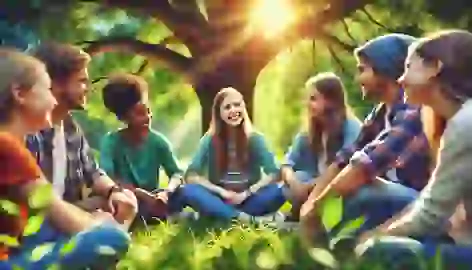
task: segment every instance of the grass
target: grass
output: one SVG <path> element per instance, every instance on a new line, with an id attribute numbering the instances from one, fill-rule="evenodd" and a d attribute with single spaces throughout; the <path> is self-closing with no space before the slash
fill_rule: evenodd
<path id="1" fill-rule="evenodd" d="M 151 229 L 151 234 L 141 232 L 134 235 L 131 248 L 127 255 L 120 263 L 118 269 L 141 269 L 145 270 L 158 269 L 200 270 L 221 269 L 236 270 L 251 269 L 324 269 L 321 265 L 311 258 L 307 251 L 302 248 L 296 233 L 279 231 L 265 227 L 250 227 L 234 224 L 230 226 L 205 222 L 188 224 L 165 224 L 157 225 Z M 330 258 L 324 258 L 329 262 Z"/>

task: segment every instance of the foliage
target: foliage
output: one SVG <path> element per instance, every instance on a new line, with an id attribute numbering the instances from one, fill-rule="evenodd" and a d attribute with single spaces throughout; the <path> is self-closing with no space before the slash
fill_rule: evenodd
<path id="1" fill-rule="evenodd" d="M 338 42 L 331 42 L 322 38 L 314 42 L 309 38 L 291 45 L 272 59 L 259 75 L 255 89 L 255 124 L 268 138 L 274 152 L 281 156 L 290 143 L 294 134 L 303 128 L 305 109 L 303 84 L 308 77 L 322 71 L 335 71 L 343 78 L 348 94 L 349 102 L 357 116 L 363 118 L 370 109 L 370 104 L 362 100 L 359 88 L 354 79 L 355 71 L 355 61 L 350 51 L 346 51 Z M 173 31 L 159 20 L 132 9 L 121 10 L 85 1 L 27 0 L 28 4 L 18 6 L 19 1 L 7 0 L 0 3 L 0 38 L 3 44 L 9 44 L 23 49 L 36 45 L 38 39 L 59 41 L 87 45 L 84 41 L 91 41 L 104 37 L 130 37 L 156 44 L 172 35 Z M 100 139 L 107 131 L 121 126 L 114 116 L 108 113 L 102 105 L 100 91 L 109 73 L 126 71 L 141 74 L 149 81 L 151 92 L 151 106 L 154 113 L 154 127 L 166 134 L 176 146 L 178 155 L 186 159 L 195 150 L 201 130 L 200 125 L 201 119 L 194 116 L 201 112 L 196 94 L 186 80 L 179 74 L 169 70 L 158 62 L 150 61 L 150 65 L 144 65 L 145 58 L 130 51 L 105 53 L 94 57 L 90 70 L 92 79 L 103 79 L 93 85 L 94 90 L 90 95 L 87 111 L 75 113 L 93 147 L 98 147 Z M 462 0 L 440 1 L 403 0 L 395 1 L 376 0 L 346 18 L 328 26 L 327 31 L 343 43 L 355 46 L 375 36 L 389 32 L 403 32 L 415 35 L 422 35 L 424 31 L 433 31 L 446 27 L 459 27 L 470 28 L 470 3 Z M 191 56 L 187 46 L 173 40 L 165 46 L 185 56 Z M 199 10 L 207 12 L 220 1 L 198 1 Z M 180 11 L 192 8 L 184 1 L 172 1 L 173 7 Z M 296 1 L 305 5 L 311 1 Z"/>

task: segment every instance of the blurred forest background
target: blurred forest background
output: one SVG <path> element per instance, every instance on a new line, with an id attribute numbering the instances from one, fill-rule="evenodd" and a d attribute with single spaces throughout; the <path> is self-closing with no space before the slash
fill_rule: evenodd
<path id="1" fill-rule="evenodd" d="M 280 156 L 291 142 L 293 136 L 303 125 L 306 95 L 303 85 L 308 78 L 318 72 L 333 71 L 342 77 L 347 90 L 350 104 L 359 118 L 363 118 L 372 106 L 363 100 L 354 78 L 356 70 L 352 48 L 375 36 L 390 32 L 401 32 L 419 36 L 426 32 L 452 27 L 471 28 L 470 11 L 471 2 L 456 0 L 445 1 L 397 0 L 359 1 L 354 7 L 345 0 L 338 3 L 353 9 L 347 13 L 338 12 L 322 26 L 324 34 L 300 37 L 285 48 L 280 49 L 261 70 L 258 74 L 254 90 L 253 120 L 258 130 L 265 133 L 272 149 Z M 125 40 L 132 37 L 148 43 L 157 44 L 168 38 L 163 47 L 190 58 L 191 50 L 175 34 L 167 17 L 160 21 L 159 9 L 151 17 L 152 5 L 160 5 L 163 0 L 149 1 L 117 1 L 111 0 L 105 1 L 1 0 L 0 5 L 0 38 L 3 45 L 11 45 L 25 49 L 31 48 L 43 40 L 54 40 L 86 46 L 103 37 Z M 118 128 L 121 124 L 102 106 L 101 89 L 109 73 L 123 71 L 136 73 L 146 78 L 150 85 L 150 101 L 154 115 L 153 127 L 168 136 L 180 158 L 186 159 L 193 153 L 202 131 L 202 108 L 193 85 L 177 72 L 144 54 L 138 55 L 124 44 L 121 49 L 112 49 L 94 56 L 90 69 L 91 77 L 94 81 L 86 112 L 79 112 L 75 114 L 86 133 L 92 146 L 97 147 L 100 139 L 107 131 Z M 186 15 L 191 1 L 203 14 L 214 3 L 225 0 L 181 1 L 166 1 L 165 7 L 172 7 Z M 298 5 L 326 4 L 327 1 L 292 0 Z M 229 10 L 229 6 L 218 11 L 212 12 L 224 12 Z M 234 0 L 247 4 L 255 1 Z M 274 43 L 279 41 L 271 41 L 267 36 L 267 43 Z M 141 12 L 147 8 L 149 13 Z"/>

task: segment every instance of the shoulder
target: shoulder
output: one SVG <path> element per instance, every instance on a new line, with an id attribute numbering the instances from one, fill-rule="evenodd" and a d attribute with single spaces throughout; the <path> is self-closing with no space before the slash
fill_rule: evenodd
<path id="1" fill-rule="evenodd" d="M 264 143 L 265 141 L 265 135 L 261 132 L 254 130 L 254 132 L 253 130 L 249 136 L 249 140 L 250 142 L 261 143 L 261 142 Z"/>
<path id="2" fill-rule="evenodd" d="M 105 134 L 102 138 L 102 142 L 113 143 L 113 144 L 120 140 L 120 130 L 115 130 L 117 131 L 111 131 Z"/>
<path id="3" fill-rule="evenodd" d="M 0 147 L 0 158 L 2 166 L 0 166 L 0 181 L 5 184 L 13 184 L 25 181 L 33 180 L 39 177 L 41 173 L 41 171 L 37 164 L 35 159 L 21 141 L 8 133 L 2 132 L 0 134 L 0 143 L 3 147 Z"/>
<path id="4" fill-rule="evenodd" d="M 155 130 L 151 129 L 149 135 L 149 139 L 154 143 L 160 146 L 166 146 L 171 145 L 171 143 L 169 139 L 163 134 L 162 133 Z"/>
<path id="5" fill-rule="evenodd" d="M 344 125 L 346 131 L 357 130 L 361 128 L 362 123 L 356 118 L 350 117 L 345 120 Z"/>
<path id="6" fill-rule="evenodd" d="M 463 142 L 463 143 L 469 145 L 467 146 L 472 146 L 472 136 L 469 135 L 472 134 L 472 121 L 469 120 L 472 116 L 472 100 L 466 102 L 458 112 L 448 121 L 444 134 L 444 138 L 449 139 L 453 138 L 455 143 Z"/>
<path id="7" fill-rule="evenodd" d="M 307 132 L 303 131 L 302 132 L 298 132 L 294 137 L 293 142 L 293 144 L 299 144 L 297 145 L 303 144 L 301 145 L 308 143 L 309 139 L 309 136 Z"/>
<path id="8" fill-rule="evenodd" d="M 204 146 L 206 147 L 210 145 L 212 140 L 213 136 L 211 133 L 207 132 L 200 138 L 199 143 L 200 147 Z"/>

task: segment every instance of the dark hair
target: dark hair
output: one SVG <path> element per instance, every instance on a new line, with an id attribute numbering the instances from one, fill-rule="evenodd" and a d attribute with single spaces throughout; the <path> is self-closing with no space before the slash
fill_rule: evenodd
<path id="1" fill-rule="evenodd" d="M 148 83 L 142 78 L 132 74 L 122 73 L 124 74 L 118 74 L 112 75 L 102 91 L 104 105 L 108 110 L 116 115 L 121 120 L 133 106 L 141 101 L 143 96 L 148 92 Z"/>
<path id="2" fill-rule="evenodd" d="M 88 54 L 78 47 L 69 44 L 51 43 L 44 43 L 37 47 L 33 52 L 33 56 L 41 60 L 45 64 L 49 75 L 53 81 L 57 80 L 62 81 L 68 80 L 72 75 L 87 67 L 91 59 L 89 54 Z"/>
<path id="3" fill-rule="evenodd" d="M 440 84 L 440 88 L 443 94 L 449 99 L 455 102 L 462 103 L 467 99 L 472 98 L 472 34 L 464 30 L 448 30 L 438 32 L 421 39 L 410 47 L 414 53 L 421 57 L 426 64 L 436 65 L 440 62 L 442 64 L 440 72 L 436 75 L 435 79 Z M 425 126 L 425 130 L 429 130 L 430 134 L 427 134 L 432 145 L 437 147 L 446 125 L 446 119 L 433 112 L 432 110 L 425 110 L 429 115 L 425 115 L 423 123 Z"/>
<path id="4" fill-rule="evenodd" d="M 347 104 L 346 93 L 342 80 L 335 74 L 331 72 L 326 72 L 324 73 L 320 73 L 312 77 L 306 82 L 305 87 L 308 89 L 315 89 L 326 99 L 334 104 L 334 111 L 329 113 L 334 114 L 336 120 L 340 121 L 340 123 L 336 123 L 342 125 L 350 112 L 349 104 Z M 317 119 L 313 118 L 309 120 L 309 129 L 308 133 L 312 150 L 314 153 L 318 154 L 322 149 L 322 144 L 321 140 L 323 129 L 322 131 L 322 126 Z M 334 134 L 328 139 L 327 152 L 328 163 L 334 159 L 335 154 L 342 146 L 344 139 L 342 128 L 337 134 Z"/>
<path id="5" fill-rule="evenodd" d="M 212 124 L 210 128 L 212 135 L 212 142 L 215 149 L 217 166 L 216 167 L 216 175 L 220 178 L 222 177 L 222 173 L 226 172 L 228 165 L 228 126 L 221 118 L 221 113 L 220 111 L 221 105 L 225 98 L 231 93 L 238 90 L 231 88 L 224 88 L 216 94 L 213 102 L 212 111 Z M 248 162 L 248 138 L 249 134 L 246 134 L 245 126 L 248 119 L 243 118 L 243 119 L 240 125 L 236 127 L 236 149 L 239 168 L 242 173 L 246 169 Z"/>
<path id="6" fill-rule="evenodd" d="M 9 121 L 12 110 L 15 105 L 13 99 L 12 86 L 15 85 L 22 89 L 28 90 L 33 87 L 38 79 L 38 68 L 44 68 L 44 65 L 40 61 L 33 57 L 25 54 L 15 49 L 11 49 L 1 48 L 0 53 L 0 122 Z"/>

